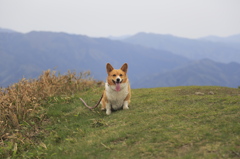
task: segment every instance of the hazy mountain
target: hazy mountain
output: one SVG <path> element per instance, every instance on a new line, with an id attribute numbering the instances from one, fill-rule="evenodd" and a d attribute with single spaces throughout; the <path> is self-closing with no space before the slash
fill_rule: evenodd
<path id="1" fill-rule="evenodd" d="M 179 38 L 169 35 L 162 36 L 162 42 L 159 43 L 159 36 L 156 36 L 156 44 L 160 44 L 165 47 L 153 48 L 134 44 L 130 44 L 125 42 L 103 38 L 92 38 L 85 36 L 62 33 L 44 32 L 32 32 L 24 34 L 13 32 L 0 32 L 0 86 L 6 86 L 15 82 L 23 77 L 30 78 L 35 78 L 40 75 L 43 70 L 51 69 L 55 68 L 63 74 L 69 70 L 74 70 L 78 72 L 90 70 L 95 79 L 105 80 L 107 74 L 105 66 L 108 61 L 116 68 L 120 68 L 123 63 L 127 62 L 129 65 L 129 77 L 133 88 L 146 87 L 172 86 L 185 85 L 214 85 L 236 87 L 240 85 L 240 64 L 236 63 L 232 63 L 226 64 L 215 62 L 211 60 L 202 60 L 194 62 L 183 56 L 174 54 L 169 51 L 161 50 L 173 47 L 172 50 L 174 50 L 174 43 L 176 48 L 180 48 L 190 53 L 192 50 L 195 57 L 194 49 L 204 50 L 209 53 L 206 46 L 211 45 L 216 42 L 211 42 L 204 40 L 195 40 Z M 147 37 L 140 40 L 150 44 L 154 44 Z M 219 53 L 219 56 L 224 55 L 228 48 L 224 46 L 224 51 Z M 229 57 L 233 56 L 230 45 Z M 140 35 L 145 37 L 145 34 L 138 34 Z M 169 40 L 173 42 L 168 44 Z M 192 48 L 188 46 L 197 46 Z"/>
<path id="2" fill-rule="evenodd" d="M 236 34 L 238 35 L 234 35 L 226 37 L 225 37 L 209 36 L 201 38 L 199 40 L 207 42 L 211 42 L 220 44 L 226 46 L 230 47 L 236 50 L 238 50 L 238 51 L 240 55 L 240 34 Z"/>
<path id="3" fill-rule="evenodd" d="M 149 76 L 149 77 L 135 83 L 135 87 L 141 88 L 152 87 L 160 87 L 177 86 L 200 85 L 211 85 L 233 87 L 237 88 L 236 87 L 240 86 L 240 64 L 232 62 L 232 63 L 227 64 L 219 63 L 206 59 L 204 60 L 196 61 L 179 68 L 152 76 Z"/>
<path id="4" fill-rule="evenodd" d="M 131 37 L 131 35 L 125 35 L 121 36 L 109 36 L 108 39 L 115 40 L 123 40 L 127 38 Z"/>
<path id="5" fill-rule="evenodd" d="M 121 40 L 127 43 L 140 45 L 161 50 L 166 50 L 179 55 L 184 56 L 190 59 L 194 60 L 198 60 L 206 58 L 221 62 L 227 63 L 232 62 L 240 62 L 240 36 L 238 35 L 229 37 L 224 40 L 218 40 L 222 38 L 219 38 L 213 37 L 198 39 L 190 39 L 177 37 L 170 35 L 165 35 L 149 33 L 139 33 L 137 34 L 123 40 Z M 228 43 L 224 43 L 221 41 L 228 41 Z M 209 39 L 211 40 L 206 40 Z"/>
<path id="6" fill-rule="evenodd" d="M 126 61 L 129 65 L 129 75 L 131 79 L 131 83 L 135 83 L 139 79 L 147 75 L 161 72 L 173 69 L 189 61 L 187 58 L 164 51 L 138 46 L 136 46 L 118 41 L 114 41 L 102 38 L 91 38 L 86 36 L 66 34 L 67 33 L 39 32 L 31 32 L 26 34 L 16 33 L 0 33 L 0 86 L 5 86 L 17 81 L 24 76 L 27 78 L 36 78 L 44 70 L 56 68 L 62 73 L 67 72 L 67 70 L 76 70 L 77 72 L 82 71 L 91 70 L 92 74 L 96 79 L 105 80 L 106 76 L 106 71 L 105 66 L 108 61 L 115 67 L 118 68 Z"/>
<path id="7" fill-rule="evenodd" d="M 236 34 L 238 35 L 234 35 L 226 37 L 211 36 L 209 36 L 201 38 L 199 39 L 202 40 L 214 42 L 229 43 L 236 43 L 240 44 L 240 34 Z"/>
<path id="8" fill-rule="evenodd" d="M 10 29 L 0 28 L 0 32 L 11 33 L 12 33 L 16 31 Z"/>

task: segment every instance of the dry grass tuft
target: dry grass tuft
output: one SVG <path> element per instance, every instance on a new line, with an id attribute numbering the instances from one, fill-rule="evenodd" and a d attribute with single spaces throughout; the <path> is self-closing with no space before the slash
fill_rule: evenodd
<path id="1" fill-rule="evenodd" d="M 67 96 L 75 94 L 77 92 L 85 90 L 93 86 L 102 83 L 97 82 L 90 78 L 90 72 L 79 73 L 68 71 L 67 75 L 56 75 L 56 71 L 47 70 L 40 75 L 38 79 L 28 79 L 22 78 L 19 82 L 12 85 L 6 88 L 0 88 L 0 145 L 3 149 L 0 152 L 0 158 L 6 156 L 11 155 L 5 153 L 17 153 L 13 151 L 15 146 L 18 143 L 24 144 L 25 143 L 32 144 L 32 139 L 38 135 L 41 131 L 40 127 L 45 118 L 44 106 L 46 106 L 50 98 L 64 95 Z"/>

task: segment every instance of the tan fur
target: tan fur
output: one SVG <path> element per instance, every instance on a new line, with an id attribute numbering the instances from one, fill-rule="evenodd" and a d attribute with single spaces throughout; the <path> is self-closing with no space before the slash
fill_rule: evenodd
<path id="1" fill-rule="evenodd" d="M 121 68 L 119 69 L 114 69 L 111 64 L 107 63 L 106 68 L 108 76 L 105 85 L 105 89 L 104 91 L 102 101 L 101 99 L 102 110 L 106 110 L 106 114 L 110 116 L 111 112 L 112 109 L 117 110 L 122 108 L 125 109 L 129 109 L 128 105 L 130 104 L 131 92 L 130 84 L 127 75 L 128 65 L 127 63 L 123 64 Z M 117 89 L 117 79 L 122 82 L 119 85 L 119 86 L 121 88 Z"/>

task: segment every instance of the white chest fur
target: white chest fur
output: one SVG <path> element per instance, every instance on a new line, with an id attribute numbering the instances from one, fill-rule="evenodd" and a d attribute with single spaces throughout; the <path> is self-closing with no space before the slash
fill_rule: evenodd
<path id="1" fill-rule="evenodd" d="M 120 91 L 116 91 L 116 86 L 114 85 L 108 85 L 108 83 L 105 83 L 106 94 L 108 101 L 112 108 L 112 109 L 117 110 L 121 108 L 122 106 L 123 108 L 124 100 L 127 96 L 129 92 L 128 89 L 128 82 L 126 83 L 121 83 L 120 87 L 121 87 Z"/>

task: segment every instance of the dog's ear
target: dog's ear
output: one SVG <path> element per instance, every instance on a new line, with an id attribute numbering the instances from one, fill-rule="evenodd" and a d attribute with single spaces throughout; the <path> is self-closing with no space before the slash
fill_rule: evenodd
<path id="1" fill-rule="evenodd" d="M 109 73 L 114 69 L 110 63 L 107 63 L 106 67 L 107 73 Z"/>
<path id="2" fill-rule="evenodd" d="M 121 70 L 125 72 L 126 74 L 128 69 L 128 64 L 126 63 L 124 63 L 121 68 Z"/>

